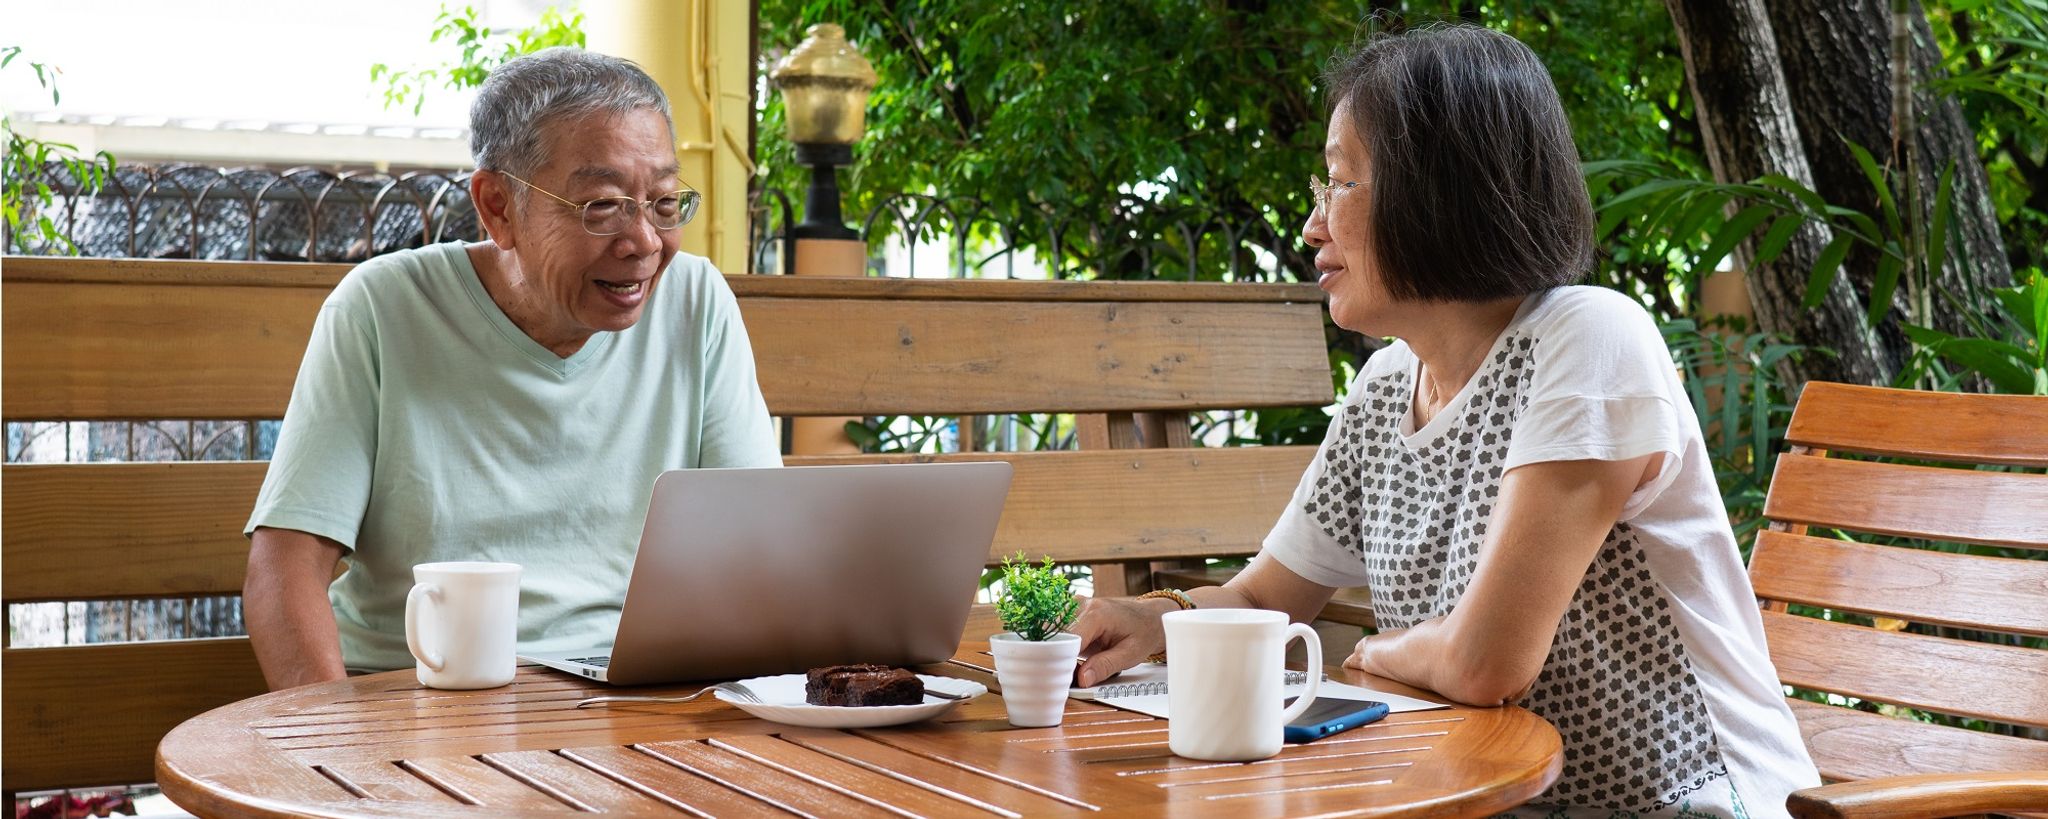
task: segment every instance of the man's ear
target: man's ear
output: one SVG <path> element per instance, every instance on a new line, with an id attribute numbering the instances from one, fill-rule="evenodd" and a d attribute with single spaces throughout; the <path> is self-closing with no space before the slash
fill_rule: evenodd
<path id="1" fill-rule="evenodd" d="M 469 191 L 474 208 L 485 231 L 500 249 L 509 250 L 517 245 L 517 232 L 512 213 L 516 206 L 512 193 L 503 175 L 495 172 L 480 170 L 472 174 L 469 183 Z"/>

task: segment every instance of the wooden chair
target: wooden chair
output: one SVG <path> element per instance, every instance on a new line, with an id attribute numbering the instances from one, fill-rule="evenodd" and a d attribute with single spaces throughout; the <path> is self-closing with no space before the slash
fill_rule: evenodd
<path id="1" fill-rule="evenodd" d="M 2048 649 L 2022 647 L 1990 635 L 2048 638 L 2048 560 L 1968 555 L 1815 536 L 1815 528 L 1875 536 L 2048 550 L 2048 475 L 1887 463 L 1828 456 L 1846 454 L 1950 463 L 2048 467 L 2048 398 L 1931 393 L 1813 382 L 1799 398 L 1763 512 L 1771 523 L 1756 541 L 1749 573 L 1761 602 L 1771 656 L 1784 684 L 1897 706 L 2048 732 Z M 1933 817 L 1989 812 L 2048 811 L 2048 741 L 1942 726 L 1849 708 L 1788 699 L 1827 786 L 1797 792 L 1788 804 L 1800 817 Z M 1878 618 L 1874 627 L 1790 614 L 1788 603 Z"/>
<path id="2" fill-rule="evenodd" d="M 1254 552 L 1315 452 L 1313 446 L 1193 448 L 1188 412 L 1331 403 L 1320 290 L 1304 285 L 899 280 L 736 276 L 727 278 L 741 302 L 770 411 L 781 416 L 1076 413 L 1082 451 L 790 458 L 790 465 L 1002 459 L 1017 469 L 989 559 L 1017 552 L 1094 566 L 1099 593 L 1149 590 L 1154 570 Z M 313 318 L 346 265 L 10 257 L 5 259 L 0 381 L 7 421 L 282 418 Z M 5 603 L 239 594 L 248 542 L 239 534 L 267 468 L 261 461 L 8 465 L 0 469 Z M 5 792 L 149 782 L 158 738 L 186 718 L 265 690 L 246 637 L 4 649 Z M 998 630 L 985 610 L 968 627 L 976 638 Z"/>

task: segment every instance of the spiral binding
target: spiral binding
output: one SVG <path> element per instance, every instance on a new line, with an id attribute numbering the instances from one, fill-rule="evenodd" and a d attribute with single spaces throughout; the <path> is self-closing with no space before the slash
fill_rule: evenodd
<path id="1" fill-rule="evenodd" d="M 1100 686 L 1096 690 L 1096 698 L 1130 697 L 1152 695 L 1163 695 L 1168 693 L 1168 684 L 1162 680 L 1153 682 L 1113 684 Z M 1296 685 L 1306 683 L 1307 673 L 1300 671 L 1286 671 L 1283 675 L 1283 685 Z"/>

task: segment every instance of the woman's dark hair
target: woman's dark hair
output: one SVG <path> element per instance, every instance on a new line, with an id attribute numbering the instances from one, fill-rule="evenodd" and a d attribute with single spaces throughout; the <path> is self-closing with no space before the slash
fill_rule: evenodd
<path id="1" fill-rule="evenodd" d="M 1346 106 L 1368 154 L 1372 223 L 1369 242 L 1386 288 L 1394 297 L 1438 301 L 1481 301 L 1521 295 L 1577 281 L 1591 266 L 1593 215 L 1567 119 L 1550 76 L 1534 52 L 1511 36 L 1475 26 L 1449 26 L 1378 37 L 1356 52 L 1335 62 L 1325 74 L 1332 110 Z"/>

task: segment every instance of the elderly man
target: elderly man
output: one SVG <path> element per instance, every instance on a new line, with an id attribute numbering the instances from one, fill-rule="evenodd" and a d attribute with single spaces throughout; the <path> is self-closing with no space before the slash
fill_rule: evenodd
<path id="1" fill-rule="evenodd" d="M 613 635 L 654 477 L 668 468 L 779 466 L 779 455 L 734 297 L 707 259 L 677 252 L 680 229 L 697 211 L 701 195 L 679 180 L 668 101 L 659 87 L 630 61 L 558 47 L 507 62 L 489 76 L 472 108 L 473 201 L 490 240 L 401 251 L 368 261 L 343 278 L 319 314 L 265 482 L 246 530 L 253 540 L 244 600 L 247 626 L 268 684 L 274 689 L 411 665 L 401 622 L 413 564 L 445 560 L 489 560 L 523 564 L 518 637 L 521 651 L 600 645 Z M 343 557 L 351 568 L 329 586 Z"/>

